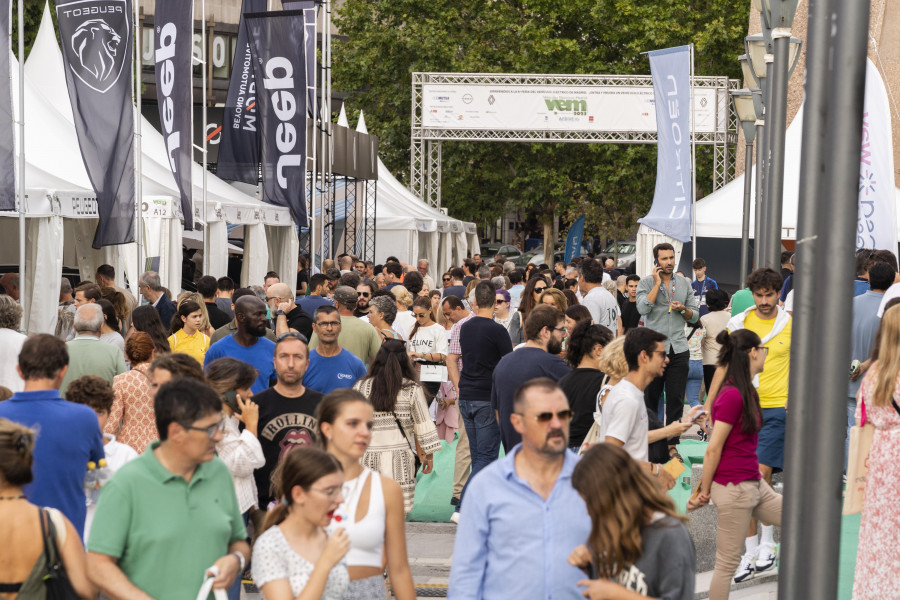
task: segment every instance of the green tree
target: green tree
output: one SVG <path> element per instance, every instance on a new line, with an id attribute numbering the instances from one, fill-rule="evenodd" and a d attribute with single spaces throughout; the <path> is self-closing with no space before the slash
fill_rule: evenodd
<path id="1" fill-rule="evenodd" d="M 655 3 L 636 0 L 494 0 L 487 2 L 459 2 L 455 0 L 346 0 L 335 19 L 343 40 L 334 44 L 334 88 L 348 94 L 348 108 L 365 110 L 370 131 L 381 138 L 381 153 L 387 167 L 404 182 L 409 183 L 411 101 L 411 75 L 414 71 L 606 74 L 648 74 L 650 64 L 640 52 L 695 42 L 696 75 L 741 76 L 736 59 L 746 28 L 750 4 L 719 0 L 663 0 Z M 513 206 L 533 212 L 549 228 L 554 213 L 570 215 L 585 213 L 589 224 L 586 233 L 620 238 L 634 228 L 635 220 L 649 209 L 655 184 L 655 145 L 635 145 L 444 142 L 443 147 L 442 203 L 457 217 L 480 222 L 497 218 Z M 712 178 L 712 156 L 698 148 L 698 187 Z"/>

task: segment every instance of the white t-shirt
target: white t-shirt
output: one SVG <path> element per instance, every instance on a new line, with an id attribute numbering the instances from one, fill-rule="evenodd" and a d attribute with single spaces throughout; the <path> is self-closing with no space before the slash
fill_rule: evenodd
<path id="1" fill-rule="evenodd" d="M 600 430 L 600 439 L 604 441 L 606 437 L 612 437 L 625 443 L 623 449 L 636 460 L 647 461 L 649 452 L 648 431 L 648 417 L 643 393 L 629 381 L 624 379 L 613 387 L 602 406 L 602 414 Z"/>
<path id="2" fill-rule="evenodd" d="M 449 351 L 447 332 L 440 324 L 436 323 L 427 327 L 419 327 L 414 336 L 408 341 L 407 352 L 432 353 L 447 355 Z M 420 365 L 420 381 L 448 381 L 446 366 L 431 365 Z"/>
<path id="3" fill-rule="evenodd" d="M 400 334 L 405 341 L 408 341 L 409 335 L 415 323 L 415 318 L 411 310 L 405 311 L 398 311 L 392 326 L 395 331 Z"/>
<path id="4" fill-rule="evenodd" d="M 894 298 L 900 297 L 900 283 L 893 283 L 884 294 L 877 312 L 878 319 L 882 318 L 885 308 L 888 302 Z"/>
<path id="5" fill-rule="evenodd" d="M 615 335 L 618 329 L 618 319 L 621 315 L 619 306 L 612 294 L 600 285 L 590 290 L 583 298 L 581 302 L 590 311 L 594 324 L 602 325 L 608 329 Z"/>
<path id="6" fill-rule="evenodd" d="M 26 336 L 11 329 L 4 328 L 0 328 L 0 346 L 3 350 L 0 353 L 0 385 L 6 387 L 15 393 L 24 390 L 24 382 L 18 374 L 16 368 L 18 364 L 18 357 L 22 347 L 27 338 Z"/>

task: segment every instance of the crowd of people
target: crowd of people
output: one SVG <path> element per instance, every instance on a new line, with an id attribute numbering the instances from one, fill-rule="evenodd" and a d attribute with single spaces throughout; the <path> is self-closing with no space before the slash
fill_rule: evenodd
<path id="1" fill-rule="evenodd" d="M 434 455 L 455 442 L 451 521 L 458 524 L 448 594 L 452 598 L 694 598 L 696 558 L 684 516 L 667 493 L 678 477 L 681 439 L 689 429 L 707 443 L 701 478 L 686 508 L 697 511 L 712 501 L 718 512 L 716 563 L 709 597 L 727 599 L 732 584 L 775 567 L 782 501 L 771 480 L 783 467 L 792 320 L 793 256 L 783 256 L 784 272 L 758 268 L 733 299 L 707 275 L 704 259 L 694 260 L 692 280 L 677 272 L 673 246 L 658 244 L 653 272 L 643 277 L 615 271 L 613 262 L 591 257 L 521 269 L 499 256 L 484 261 L 478 254 L 440 275 L 424 260 L 409 266 L 390 256 L 381 266 L 344 254 L 310 271 L 305 256 L 288 280 L 270 271 L 260 286 L 237 288 L 229 278 L 199 277 L 196 292 L 170 293 L 155 272 L 144 272 L 137 283 L 142 302 L 117 285 L 114 268 L 103 264 L 92 281 L 61 281 L 57 331 L 25 337 L 16 287 L 0 299 L 0 517 L 0 598 L 33 598 L 54 581 L 71 585 L 73 597 L 123 599 L 195 597 L 207 577 L 231 598 L 240 598 L 241 580 L 251 576 L 265 598 L 385 599 L 415 599 L 403 524 L 415 504 L 416 479 L 433 473 Z M 848 398 L 848 430 L 865 410 L 878 429 L 864 510 L 854 598 L 883 598 L 885 580 L 897 587 L 898 560 L 891 544 L 897 513 L 889 506 L 900 480 L 890 458 L 900 426 L 900 364 L 894 349 L 900 342 L 900 278 L 893 253 L 861 251 L 853 310 L 853 359 Z"/>

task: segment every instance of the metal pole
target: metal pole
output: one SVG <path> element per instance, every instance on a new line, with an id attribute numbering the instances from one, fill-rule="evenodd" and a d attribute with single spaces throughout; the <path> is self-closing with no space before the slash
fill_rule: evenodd
<path id="1" fill-rule="evenodd" d="M 764 267 L 766 259 L 766 249 L 769 245 L 768 239 L 770 230 L 768 224 L 771 218 L 768 188 L 771 161 L 770 146 L 772 131 L 772 121 L 770 116 L 772 108 L 772 88 L 773 54 L 765 54 L 767 76 L 765 89 L 763 93 L 764 98 L 766 127 L 764 127 L 762 145 L 762 159 L 758 164 L 758 169 L 761 169 L 759 194 L 761 198 L 760 203 L 760 224 L 757 228 L 757 244 L 759 248 L 759 254 L 756 268 Z"/>
<path id="2" fill-rule="evenodd" d="M 690 128 L 692 157 L 691 161 L 692 179 L 691 225 L 692 247 L 692 261 L 697 259 L 696 213 L 697 192 L 696 177 L 696 143 L 695 120 L 695 91 L 694 44 L 690 43 L 691 67 L 691 111 Z"/>
<path id="3" fill-rule="evenodd" d="M 130 283 L 132 288 L 138 282 L 143 270 L 143 265 L 141 253 L 142 233 L 142 126 L 141 114 L 142 109 L 141 50 L 140 0 L 134 1 L 135 60 L 135 98 L 136 102 L 135 119 L 134 161 L 136 174 L 135 181 L 135 220 L 136 224 L 135 237 L 137 268 L 134 281 Z"/>
<path id="4" fill-rule="evenodd" d="M 203 167 L 202 174 L 202 194 L 203 244 L 203 275 L 209 275 L 209 259 L 210 243 L 209 236 L 207 178 L 208 153 L 207 132 L 207 101 L 208 53 L 206 31 L 206 21 L 205 0 L 201 0 L 201 14 L 202 78 L 202 126 L 201 130 Z"/>
<path id="5" fill-rule="evenodd" d="M 315 238 L 316 232 L 315 201 L 315 191 L 317 176 L 317 150 L 318 135 L 316 123 L 318 111 L 318 96 L 314 91 L 313 100 L 314 104 L 307 113 L 312 115 L 312 139 L 308 146 L 311 151 L 311 168 L 309 180 L 310 190 L 309 194 L 310 208 L 308 215 L 309 241 L 309 274 L 310 278 L 314 274 L 316 250 Z M 318 69 L 314 68 L 314 90 L 318 91 Z M 318 19 L 315 19 L 316 30 L 318 28 Z"/>
<path id="6" fill-rule="evenodd" d="M 834 466 L 841 463 L 843 448 L 833 442 L 845 436 L 846 366 L 849 360 L 850 322 L 845 315 L 851 304 L 859 169 L 869 13 L 869 3 L 810 0 L 808 53 L 807 102 L 801 163 L 800 214 L 813 213 L 800 220 L 796 297 L 802 302 L 792 337 L 792 363 L 796 353 L 803 372 L 791 377 L 791 411 L 788 418 L 786 463 L 784 538 L 779 596 L 832 599 L 837 596 L 842 490 L 841 478 Z M 816 326 L 823 322 L 834 323 L 833 327 Z M 808 229 L 815 219 L 815 230 Z"/>
<path id="7" fill-rule="evenodd" d="M 754 237 L 754 245 L 753 264 L 755 268 L 761 265 L 762 239 L 763 219 L 763 193 L 762 193 L 764 177 L 764 148 L 766 136 L 765 119 L 759 119 L 756 123 L 757 128 L 756 139 L 755 208 Z M 742 280 L 741 284 L 742 286 L 746 283 Z"/>
<path id="8" fill-rule="evenodd" d="M 753 131 L 752 127 L 748 127 L 745 131 L 745 138 L 747 139 L 745 155 L 744 188 L 742 230 L 741 248 L 740 283 L 742 289 L 747 277 L 748 264 L 749 260 L 749 237 L 750 221 L 751 199 L 751 177 L 753 142 L 753 138 L 746 135 L 747 129 Z"/>
<path id="9" fill-rule="evenodd" d="M 28 294 L 26 283 L 26 226 L 25 217 L 26 213 L 25 196 L 25 164 L 24 97 L 24 64 L 25 60 L 24 41 L 24 0 L 17 1 L 18 28 L 19 88 L 19 128 L 18 205 L 19 213 L 18 217 L 19 233 L 19 279 L 20 301 L 23 313 L 27 317 L 23 320 L 22 330 L 27 332 L 31 321 L 31 317 L 29 311 L 31 298 Z"/>
<path id="10" fill-rule="evenodd" d="M 763 265 L 779 271 L 782 234 L 782 219 L 784 188 L 785 137 L 787 114 L 787 101 L 790 41 L 790 30 L 785 28 L 777 28 L 773 30 L 774 50 L 773 76 L 770 87 L 771 103 L 768 108 L 769 115 L 767 121 L 771 124 L 769 142 L 770 163 L 767 176 L 769 217 L 766 223 L 766 246 L 763 250 Z"/>

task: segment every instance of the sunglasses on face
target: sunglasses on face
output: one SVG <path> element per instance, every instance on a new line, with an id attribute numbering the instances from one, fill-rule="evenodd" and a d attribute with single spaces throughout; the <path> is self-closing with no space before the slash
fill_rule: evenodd
<path id="1" fill-rule="evenodd" d="M 442 278 L 443 283 L 444 282 L 448 282 L 452 280 L 449 278 Z"/>
<path id="2" fill-rule="evenodd" d="M 573 411 L 568 409 L 554 413 L 552 412 L 544 412 L 533 415 L 526 415 L 523 413 L 517 413 L 524 417 L 533 419 L 537 422 L 543 424 L 550 423 L 555 415 L 560 421 L 569 421 L 573 415 Z"/>
<path id="3" fill-rule="evenodd" d="M 368 292 L 357 292 L 358 296 L 366 297 L 370 297 L 370 293 Z"/>
<path id="4" fill-rule="evenodd" d="M 505 303 L 506 301 L 502 299 L 497 299 L 496 301 L 496 305 L 498 305 L 498 306 Z"/>
<path id="5" fill-rule="evenodd" d="M 534 289 L 534 293 L 540 293 L 547 289 L 546 286 L 544 287 L 535 287 Z"/>

